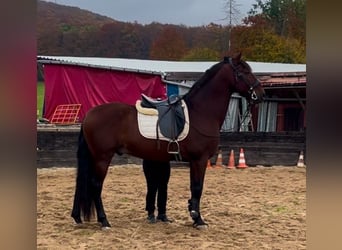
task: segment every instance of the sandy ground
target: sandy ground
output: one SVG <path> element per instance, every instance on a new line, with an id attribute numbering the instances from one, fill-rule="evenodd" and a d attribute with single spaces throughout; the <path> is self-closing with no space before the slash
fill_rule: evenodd
<path id="1" fill-rule="evenodd" d="M 146 185 L 141 166 L 137 165 L 111 166 L 105 181 L 102 195 L 106 214 L 112 226 L 111 230 L 102 231 L 94 219 L 80 227 L 76 227 L 70 215 L 74 192 L 76 168 L 37 169 L 37 249 L 44 249 L 306 249 L 306 169 L 302 167 L 251 167 L 247 169 L 207 169 L 205 183 L 201 203 L 201 211 L 203 219 L 209 224 L 209 228 L 205 230 L 198 230 L 192 227 L 192 221 L 187 210 L 187 201 L 190 196 L 189 185 L 189 169 L 185 167 L 172 167 L 169 186 L 168 215 L 175 222 L 168 224 L 160 222 L 153 224 L 148 224 L 146 220 L 145 203 Z"/>

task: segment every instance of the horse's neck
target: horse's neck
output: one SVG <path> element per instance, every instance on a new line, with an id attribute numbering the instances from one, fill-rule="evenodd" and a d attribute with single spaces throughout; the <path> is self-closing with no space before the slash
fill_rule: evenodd
<path id="1" fill-rule="evenodd" d="M 224 121 L 227 112 L 230 99 L 232 93 L 228 88 L 228 84 L 223 82 L 222 83 L 223 79 L 219 80 L 214 78 L 210 80 L 213 81 L 206 84 L 199 89 L 197 93 L 196 93 L 188 100 L 188 104 L 190 107 L 190 112 L 194 112 L 198 114 L 201 118 L 206 120 L 210 119 L 213 123 L 215 122 L 219 128 L 220 128 Z"/>

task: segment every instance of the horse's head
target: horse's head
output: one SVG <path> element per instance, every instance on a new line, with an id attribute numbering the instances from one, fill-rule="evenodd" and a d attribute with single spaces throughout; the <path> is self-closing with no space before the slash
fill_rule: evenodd
<path id="1" fill-rule="evenodd" d="M 230 65 L 233 70 L 235 77 L 235 83 L 233 87 L 236 92 L 247 98 L 247 101 L 252 104 L 261 102 L 264 98 L 265 94 L 264 90 L 261 85 L 261 84 L 253 73 L 251 68 L 245 61 L 241 60 L 241 52 L 235 57 L 225 57 L 225 61 Z"/>

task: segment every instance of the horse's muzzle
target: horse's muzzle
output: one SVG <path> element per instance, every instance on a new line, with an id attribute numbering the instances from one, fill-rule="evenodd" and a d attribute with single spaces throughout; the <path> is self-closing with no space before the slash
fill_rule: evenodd
<path id="1" fill-rule="evenodd" d="M 250 95 L 250 103 L 252 104 L 256 104 L 262 102 L 265 98 L 265 93 L 263 90 L 262 93 L 258 93 L 254 90 L 253 90 Z"/>

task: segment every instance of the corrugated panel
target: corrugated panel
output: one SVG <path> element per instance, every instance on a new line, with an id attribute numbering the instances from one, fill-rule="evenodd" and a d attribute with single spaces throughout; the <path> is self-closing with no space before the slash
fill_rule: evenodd
<path id="1" fill-rule="evenodd" d="M 275 132 L 276 130 L 277 116 L 277 102 L 271 102 L 265 101 L 259 104 L 258 117 L 258 122 L 257 131 L 260 132 Z"/>
<path id="2" fill-rule="evenodd" d="M 276 131 L 277 117 L 277 109 L 278 103 L 276 102 L 268 102 L 268 109 L 266 125 L 266 132 L 274 132 Z"/>
<path id="3" fill-rule="evenodd" d="M 267 102 L 266 102 L 259 103 L 258 107 L 258 118 L 257 131 L 260 132 L 265 132 L 266 123 L 267 111 Z"/>
<path id="4" fill-rule="evenodd" d="M 223 124 L 221 128 L 221 131 L 224 132 L 229 132 L 238 131 L 239 127 L 238 120 L 239 122 L 239 103 L 240 97 L 236 94 L 234 93 L 231 98 L 229 104 L 228 110 Z"/>
<path id="5" fill-rule="evenodd" d="M 242 110 L 242 112 L 240 120 L 241 125 L 240 127 L 240 131 L 242 132 L 246 132 L 250 130 L 249 127 L 249 126 L 251 122 L 251 115 L 248 109 L 248 104 L 246 98 L 241 98 Z"/>
<path id="6" fill-rule="evenodd" d="M 218 62 L 210 61 L 189 62 L 181 61 L 172 61 L 150 60 L 133 59 L 115 58 L 80 57 L 56 56 L 51 56 L 39 55 L 37 58 L 38 62 L 43 63 L 57 63 L 77 65 L 83 66 L 121 70 L 135 71 L 150 72 L 158 74 L 165 74 L 169 72 L 203 72 Z M 254 62 L 248 61 L 254 73 L 297 72 L 306 72 L 306 64 L 294 64 L 274 63 Z"/>

